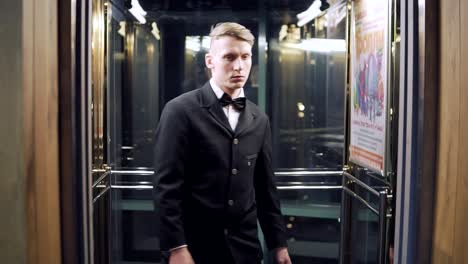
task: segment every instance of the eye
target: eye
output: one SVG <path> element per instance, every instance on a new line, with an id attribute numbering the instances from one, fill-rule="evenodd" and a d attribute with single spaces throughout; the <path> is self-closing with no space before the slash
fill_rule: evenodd
<path id="1" fill-rule="evenodd" d="M 234 56 L 232 55 L 228 55 L 230 54 L 224 56 L 225 60 L 230 61 L 234 60 Z"/>
<path id="2" fill-rule="evenodd" d="M 252 56 L 249 54 L 244 54 L 243 56 L 242 54 L 242 59 L 244 59 L 245 60 L 250 58 Z"/>

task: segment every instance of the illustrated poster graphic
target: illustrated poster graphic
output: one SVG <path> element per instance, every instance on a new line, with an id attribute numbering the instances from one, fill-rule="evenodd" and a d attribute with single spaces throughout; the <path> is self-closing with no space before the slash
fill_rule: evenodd
<path id="1" fill-rule="evenodd" d="M 350 160 L 360 165 L 383 174 L 385 163 L 386 130 L 387 114 L 387 72 L 389 23 L 388 0 L 354 0 L 351 18 L 351 68 L 350 139 Z"/>

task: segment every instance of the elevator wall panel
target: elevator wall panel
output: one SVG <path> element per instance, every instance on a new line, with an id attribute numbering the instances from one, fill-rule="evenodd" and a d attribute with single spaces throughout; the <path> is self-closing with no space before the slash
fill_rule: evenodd
<path id="1" fill-rule="evenodd" d="M 459 10 L 460 16 L 460 80 L 459 93 L 460 97 L 458 98 L 460 107 L 459 135 L 459 146 L 458 167 L 459 171 L 457 181 L 456 217 L 455 222 L 454 247 L 454 263 L 464 263 L 468 257 L 467 247 L 468 239 L 468 228 L 466 225 L 466 221 L 468 217 L 468 164 L 467 160 L 468 154 L 468 141 L 467 137 L 468 133 L 468 102 L 468 86 L 467 88 L 468 79 L 468 19 L 466 15 L 461 15 L 468 13 L 468 4 L 466 1 L 460 0 L 460 8 Z"/>
<path id="2" fill-rule="evenodd" d="M 468 206 L 468 166 L 466 161 L 468 153 L 468 117 L 466 113 L 468 109 L 468 91 L 465 86 L 468 79 L 468 52 L 466 47 L 468 43 L 467 29 L 468 19 L 461 15 L 468 11 L 468 5 L 462 0 L 455 1 L 440 1 L 440 80 L 439 103 L 439 122 L 438 131 L 439 135 L 437 169 L 436 211 L 435 220 L 433 250 L 433 263 L 464 263 L 468 254 L 465 247 L 468 242 L 468 229 L 466 225 L 466 221 Z"/>
<path id="3" fill-rule="evenodd" d="M 60 225 L 59 176 L 59 152 L 58 119 L 59 115 L 58 106 L 58 47 L 57 1 L 49 0 L 23 0 L 23 23 L 22 27 L 23 37 L 22 45 L 23 59 L 23 104 L 24 118 L 22 134 L 24 138 L 23 145 L 17 147 L 24 147 L 24 168 L 27 176 L 26 180 L 28 257 L 28 263 L 40 264 L 53 263 L 61 263 Z"/>

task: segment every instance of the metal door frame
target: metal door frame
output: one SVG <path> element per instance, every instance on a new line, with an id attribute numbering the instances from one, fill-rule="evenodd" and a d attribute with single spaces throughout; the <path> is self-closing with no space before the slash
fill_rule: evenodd
<path id="1" fill-rule="evenodd" d="M 439 61 L 439 0 L 413 0 L 405 1 L 401 0 L 401 53 L 400 86 L 406 88 L 400 94 L 399 130 L 397 183 L 396 194 L 395 253 L 395 263 L 432 263 L 432 240 L 434 223 L 436 176 L 438 111 Z"/>
<path id="2" fill-rule="evenodd" d="M 353 174 L 360 166 L 349 161 L 350 128 L 349 124 L 350 120 L 350 115 L 349 111 L 350 103 L 350 81 L 349 77 L 350 53 L 349 46 L 350 48 L 351 20 L 351 6 L 352 0 L 348 0 L 347 37 L 348 48 L 347 57 L 348 57 L 345 99 L 345 125 L 346 136 L 344 155 L 345 159 L 342 188 L 342 215 L 340 255 L 340 263 L 345 264 L 349 263 L 348 255 L 350 243 L 350 224 L 352 220 L 350 215 L 351 207 L 351 202 L 354 198 L 369 209 L 378 216 L 379 224 L 378 263 L 383 264 L 387 263 L 387 251 L 388 245 L 387 241 L 389 237 L 388 228 L 388 224 L 393 212 L 389 209 L 393 198 L 391 184 L 395 182 L 390 178 L 394 177 L 394 164 L 389 163 L 393 150 L 389 147 L 392 142 L 395 146 L 396 140 L 392 137 L 392 127 L 397 125 L 394 119 L 390 121 L 393 114 L 398 109 L 393 109 L 396 103 L 391 101 L 392 94 L 397 92 L 398 87 L 394 83 L 392 89 L 391 80 L 394 73 L 390 70 L 395 62 L 391 49 L 394 42 L 397 37 L 396 30 L 396 26 L 397 8 L 396 4 L 397 0 L 388 0 L 389 10 L 388 40 L 387 69 L 389 72 L 387 86 L 387 123 L 385 149 L 385 163 L 384 174 L 381 180 L 389 185 L 381 190 L 377 190 L 368 185 L 357 178 Z M 378 208 L 373 207 L 368 201 L 355 192 L 353 186 L 357 185 L 380 199 Z"/>
<path id="3" fill-rule="evenodd" d="M 89 37 L 89 0 L 64 0 L 58 2 L 58 7 L 59 61 L 59 91 L 60 161 L 60 186 L 61 194 L 60 198 L 62 231 L 62 262 L 71 264 L 92 263 L 91 258 L 92 254 L 91 250 L 92 240 L 90 236 L 92 227 L 91 221 L 90 192 L 90 141 L 88 128 L 90 124 L 89 99 L 90 58 Z"/>

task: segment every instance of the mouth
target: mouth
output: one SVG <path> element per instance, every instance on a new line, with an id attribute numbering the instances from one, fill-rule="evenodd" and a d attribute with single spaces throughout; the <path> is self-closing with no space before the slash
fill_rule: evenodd
<path id="1" fill-rule="evenodd" d="M 238 82 L 239 81 L 243 81 L 245 77 L 243 76 L 233 76 L 232 75 L 231 80 Z"/>

